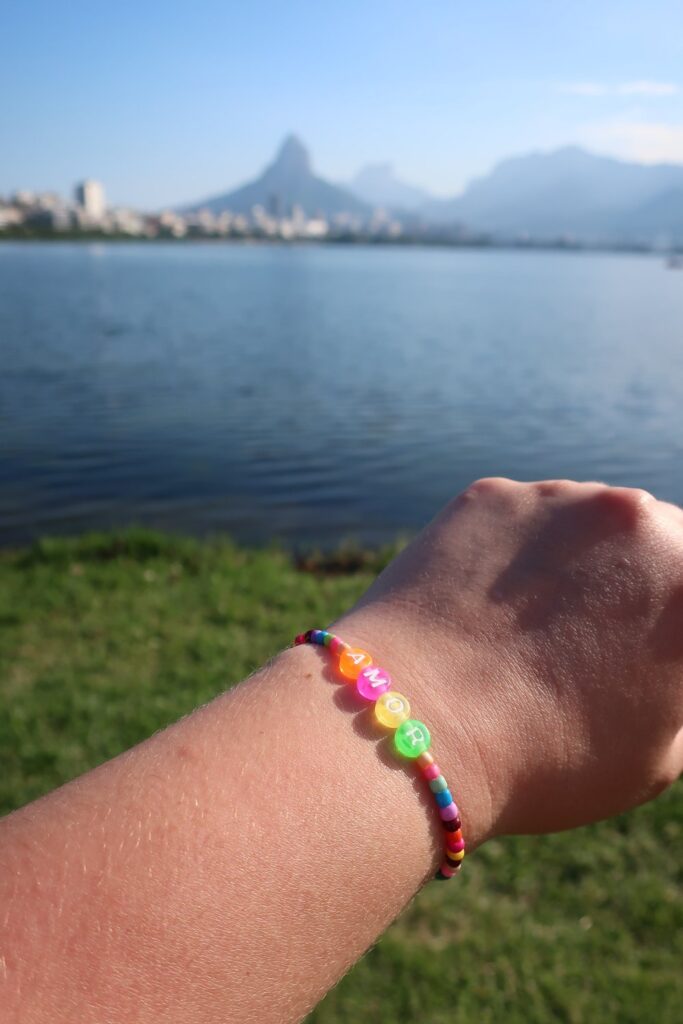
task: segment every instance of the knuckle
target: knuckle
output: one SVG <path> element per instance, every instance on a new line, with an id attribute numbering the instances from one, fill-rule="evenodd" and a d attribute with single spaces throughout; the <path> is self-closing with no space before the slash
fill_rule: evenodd
<path id="1" fill-rule="evenodd" d="M 595 500 L 600 511 L 606 514 L 618 517 L 624 526 L 635 526 L 648 516 L 657 499 L 649 492 L 640 488 L 618 487 L 606 487 L 597 493 Z"/>
<path id="2" fill-rule="evenodd" d="M 519 486 L 516 482 L 505 477 L 491 476 L 477 479 L 467 488 L 465 493 L 469 493 L 475 495 L 490 495 L 497 496 L 509 494 L 511 490 Z"/>
<path id="3" fill-rule="evenodd" d="M 541 497 L 554 497 L 565 496 L 577 487 L 576 483 L 568 479 L 552 479 L 550 480 L 538 481 L 533 484 L 534 488 Z"/>

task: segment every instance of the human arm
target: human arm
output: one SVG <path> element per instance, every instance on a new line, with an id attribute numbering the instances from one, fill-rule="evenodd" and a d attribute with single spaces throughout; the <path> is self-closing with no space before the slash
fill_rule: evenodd
<path id="1" fill-rule="evenodd" d="M 354 704 L 349 689 L 330 677 L 324 654 L 309 649 L 286 652 L 250 681 L 134 750 L 5 820 L 1 842 L 3 905 L 10 907 L 5 980 L 19 1020 L 295 1020 L 311 1006 L 398 912 L 439 861 L 434 814 L 404 764 L 397 764 Z M 609 814 L 652 794 L 675 774 L 675 710 L 680 678 L 674 630 L 666 630 L 667 615 L 675 623 L 679 523 L 667 506 L 650 507 L 638 493 L 557 486 L 554 493 L 495 480 L 478 485 L 445 511 L 335 628 L 346 638 L 371 649 L 433 731 L 435 751 L 460 804 L 470 848 L 494 832 L 547 830 Z M 624 753 L 599 734 L 603 698 L 609 702 L 610 726 L 637 766 L 623 778 Z"/>

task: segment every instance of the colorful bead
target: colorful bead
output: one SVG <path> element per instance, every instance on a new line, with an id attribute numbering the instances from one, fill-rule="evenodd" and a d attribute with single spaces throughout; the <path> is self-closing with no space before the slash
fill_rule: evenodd
<path id="1" fill-rule="evenodd" d="M 448 786 L 447 782 L 443 775 L 439 775 L 438 777 L 429 781 L 429 787 L 433 793 L 439 793 L 447 790 Z"/>
<path id="2" fill-rule="evenodd" d="M 450 804 L 444 807 L 439 806 L 439 815 L 443 821 L 449 821 L 458 817 L 458 810 L 456 804 L 452 802 Z"/>
<path id="3" fill-rule="evenodd" d="M 444 861 L 441 865 L 439 869 L 440 873 L 447 879 L 452 877 L 456 873 L 453 866 Z"/>
<path id="4" fill-rule="evenodd" d="M 463 839 L 463 837 L 461 829 L 455 830 L 457 831 L 447 833 L 445 837 L 446 845 L 449 848 L 455 848 L 455 845 Z"/>
<path id="5" fill-rule="evenodd" d="M 430 751 L 425 751 L 417 757 L 417 764 L 420 768 L 424 769 L 429 765 L 434 763 L 434 758 Z"/>
<path id="6" fill-rule="evenodd" d="M 355 681 L 362 670 L 366 667 L 372 664 L 372 658 L 368 653 L 360 649 L 354 648 L 348 648 L 342 652 L 339 662 L 339 667 L 340 671 L 347 679 Z"/>
<path id="7" fill-rule="evenodd" d="M 391 687 L 391 678 L 385 670 L 372 665 L 363 669 L 360 673 L 357 680 L 357 688 L 359 693 L 367 700 L 374 701 L 383 693 L 387 692 Z"/>
<path id="8" fill-rule="evenodd" d="M 437 778 L 441 775 L 441 771 L 438 765 L 434 762 L 433 762 L 425 768 L 424 768 L 422 773 L 425 779 L 429 781 L 433 780 Z"/>
<path id="9" fill-rule="evenodd" d="M 435 799 L 438 806 L 443 808 L 448 806 L 453 803 L 452 795 L 449 789 L 446 789 L 441 792 L 435 793 Z"/>
<path id="10" fill-rule="evenodd" d="M 387 691 L 378 698 L 375 705 L 375 716 L 380 723 L 390 728 L 396 728 L 409 718 L 410 712 L 410 706 L 406 697 L 396 691 Z"/>
<path id="11" fill-rule="evenodd" d="M 446 846 L 447 852 L 455 854 L 465 850 L 465 843 L 461 836 L 461 838 L 454 842 L 449 842 L 447 839 Z"/>
<path id="12" fill-rule="evenodd" d="M 417 719 L 407 719 L 397 729 L 394 740 L 396 748 L 400 754 L 411 759 L 415 758 L 429 748 L 431 740 L 427 727 Z"/>
<path id="13" fill-rule="evenodd" d="M 455 863 L 460 863 L 464 858 L 465 854 L 464 845 L 462 850 L 457 852 L 453 852 L 449 850 L 446 850 L 446 855 L 449 860 Z"/>
<path id="14" fill-rule="evenodd" d="M 329 646 L 331 653 L 336 655 L 340 655 L 348 646 L 348 645 L 338 637 L 332 636 Z"/>
<path id="15" fill-rule="evenodd" d="M 461 821 L 459 815 L 454 819 L 450 820 L 442 820 L 442 826 L 447 832 L 452 833 L 459 831 L 461 828 Z"/>

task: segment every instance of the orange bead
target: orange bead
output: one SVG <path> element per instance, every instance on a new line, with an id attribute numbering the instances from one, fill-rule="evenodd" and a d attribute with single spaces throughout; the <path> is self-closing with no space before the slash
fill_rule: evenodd
<path id="1" fill-rule="evenodd" d="M 349 680 L 356 680 L 361 671 L 372 664 L 372 658 L 367 652 L 360 649 L 350 648 L 341 654 L 339 662 L 339 667 L 341 674 Z"/>

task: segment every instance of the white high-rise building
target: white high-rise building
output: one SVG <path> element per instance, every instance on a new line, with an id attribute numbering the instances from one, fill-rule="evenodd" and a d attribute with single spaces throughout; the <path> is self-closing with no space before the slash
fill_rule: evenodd
<path id="1" fill-rule="evenodd" d="M 100 182 L 91 179 L 87 179 L 76 186 L 75 193 L 75 198 L 82 210 L 88 220 L 92 222 L 98 222 L 103 219 L 106 211 L 106 206 L 104 188 Z"/>

